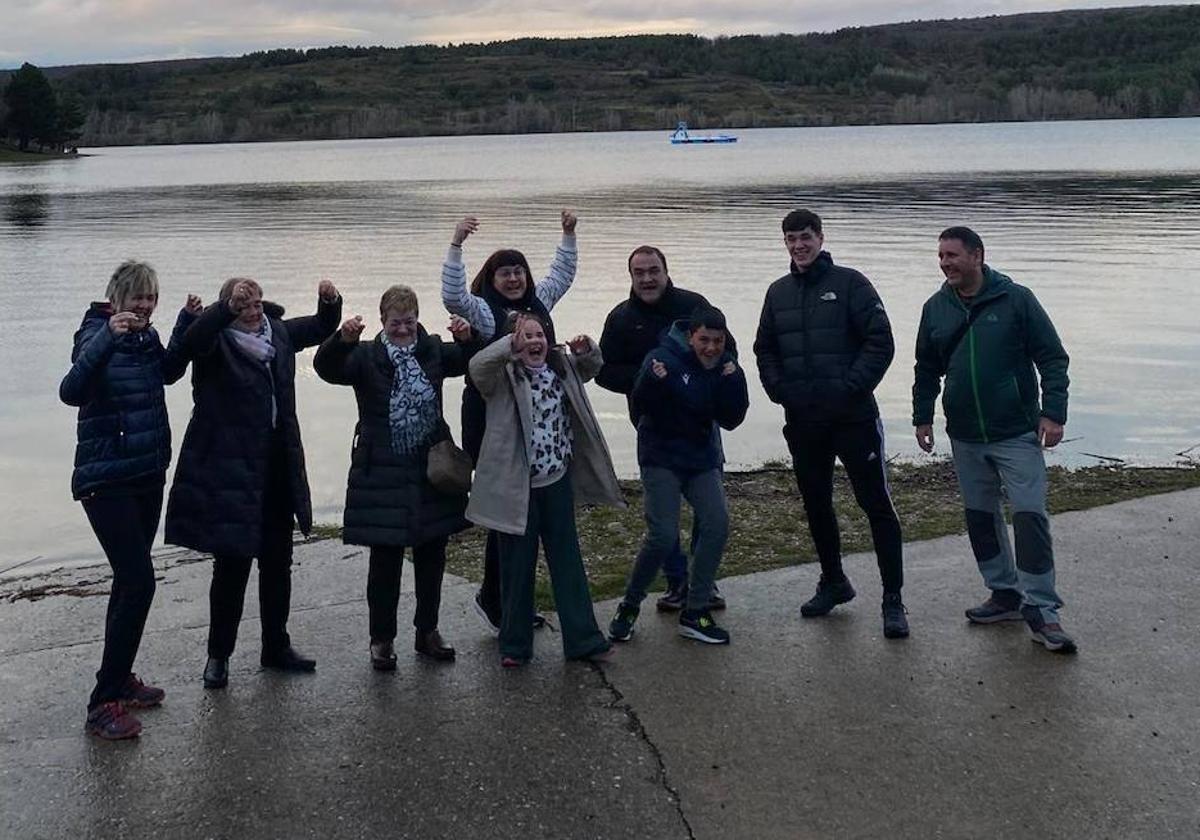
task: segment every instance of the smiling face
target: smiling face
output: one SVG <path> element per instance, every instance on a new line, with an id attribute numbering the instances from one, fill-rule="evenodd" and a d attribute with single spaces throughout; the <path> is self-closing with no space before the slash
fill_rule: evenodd
<path id="1" fill-rule="evenodd" d="M 983 250 L 969 248 L 962 240 L 955 238 L 939 239 L 938 259 L 940 267 L 949 285 L 965 296 L 971 296 L 981 287 L 983 279 L 982 271 L 983 259 Z"/>
<path id="2" fill-rule="evenodd" d="M 723 330 L 700 327 L 689 333 L 688 343 L 705 369 L 714 368 L 719 362 L 725 350 L 726 338 L 726 332 Z"/>
<path id="3" fill-rule="evenodd" d="M 543 327 L 538 321 L 532 318 L 524 318 L 517 326 L 520 335 L 524 342 L 523 346 L 517 354 L 518 359 L 528 367 L 539 367 L 545 363 L 548 349 L 548 344 Z"/>
<path id="4" fill-rule="evenodd" d="M 493 287 L 506 299 L 510 301 L 519 301 L 524 297 L 528 282 L 527 272 L 521 264 L 502 266 L 496 269 L 492 277 Z"/>
<path id="5" fill-rule="evenodd" d="M 384 333 L 390 343 L 398 347 L 405 347 L 417 340 L 418 330 L 418 317 L 416 312 L 391 308 L 381 318 Z"/>
<path id="6" fill-rule="evenodd" d="M 661 259 L 654 253 L 637 253 L 629 260 L 629 271 L 631 279 L 633 292 L 640 300 L 649 305 L 653 305 L 660 300 L 666 289 L 669 277 Z"/>
<path id="7" fill-rule="evenodd" d="M 264 315 L 261 289 L 254 288 L 251 292 L 249 301 L 233 323 L 234 327 L 245 332 L 254 332 L 261 328 Z"/>
<path id="8" fill-rule="evenodd" d="M 157 292 L 146 290 L 132 291 L 123 299 L 114 303 L 116 311 L 132 312 L 141 319 L 133 329 L 144 329 L 149 325 L 151 317 L 157 305 L 158 299 Z"/>
<path id="9" fill-rule="evenodd" d="M 784 238 L 785 246 L 796 268 L 801 271 L 805 271 L 818 257 L 823 246 L 823 234 L 815 232 L 810 226 L 801 230 L 784 232 Z"/>

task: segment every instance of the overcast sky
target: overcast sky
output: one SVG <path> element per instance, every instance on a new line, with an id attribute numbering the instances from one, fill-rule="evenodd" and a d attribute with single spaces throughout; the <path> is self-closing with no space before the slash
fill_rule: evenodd
<path id="1" fill-rule="evenodd" d="M 558 3 L 540 0 L 209 0 L 0 0 L 0 67 L 13 67 L 26 60 L 40 66 L 240 54 L 258 49 L 338 45 L 395 45 L 500 40 L 530 35 L 557 37 L 693 31 L 703 35 L 825 31 L 851 26 L 914 20 L 1113 6 L 1112 0 L 681 0 L 574 0 Z M 1147 4 L 1169 5 L 1173 0 L 1147 0 Z"/>

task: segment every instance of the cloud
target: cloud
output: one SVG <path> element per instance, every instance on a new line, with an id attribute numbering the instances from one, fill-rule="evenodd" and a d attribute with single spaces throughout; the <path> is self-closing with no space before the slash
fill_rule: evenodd
<path id="1" fill-rule="evenodd" d="M 338 44 L 401 46 L 406 44 L 501 40 L 525 36 L 567 37 L 662 32 L 693 32 L 705 35 L 824 31 L 851 26 L 921 19 L 976 16 L 1111 5 L 1113 0 L 743 0 L 663 0 L 648 5 L 644 0 L 586 0 L 557 4 L 539 0 L 448 0 L 206 0 L 7 0 L 0 0 L 0 62 L 9 67 L 26 60 L 41 65 L 238 54 L 260 49 Z M 1148 0 L 1155 6 L 1173 0 Z"/>

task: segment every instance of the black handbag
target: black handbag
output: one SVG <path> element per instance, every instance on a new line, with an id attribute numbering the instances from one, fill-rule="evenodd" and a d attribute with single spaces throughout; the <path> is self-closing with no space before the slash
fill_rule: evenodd
<path id="1" fill-rule="evenodd" d="M 449 495 L 465 495 L 471 490 L 473 463 L 469 455 L 454 443 L 453 439 L 448 436 L 431 446 L 428 454 L 426 475 L 431 485 L 440 492 Z"/>

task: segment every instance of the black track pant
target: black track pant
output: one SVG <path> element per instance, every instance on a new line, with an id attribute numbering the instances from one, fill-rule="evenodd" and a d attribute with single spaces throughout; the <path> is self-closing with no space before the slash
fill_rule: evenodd
<path id="1" fill-rule="evenodd" d="M 802 495 L 811 534 L 822 569 L 822 578 L 828 581 L 839 581 L 845 578 L 841 562 L 840 532 L 833 504 L 833 479 L 835 458 L 841 460 L 851 482 L 857 503 L 867 515 L 885 593 L 899 593 L 903 585 L 901 527 L 891 499 L 886 470 L 882 424 L 878 418 L 864 421 L 806 424 L 789 420 L 784 429 L 799 489 Z"/>
<path id="2" fill-rule="evenodd" d="M 134 495 L 101 496 L 86 498 L 81 503 L 113 571 L 113 579 L 106 617 L 103 654 L 95 688 L 90 698 L 88 708 L 119 698 L 133 667 L 156 586 L 151 559 L 151 549 L 157 529 L 162 506 L 163 488 L 159 487 Z"/>

